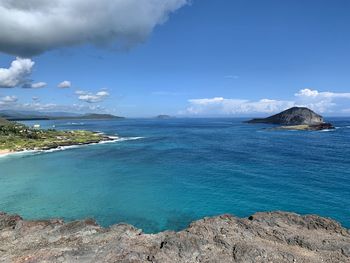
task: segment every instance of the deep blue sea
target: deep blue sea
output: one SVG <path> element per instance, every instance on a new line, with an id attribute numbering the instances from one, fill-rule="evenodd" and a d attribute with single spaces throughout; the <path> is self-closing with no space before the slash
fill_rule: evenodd
<path id="1" fill-rule="evenodd" d="M 55 125 L 57 129 L 86 129 L 119 136 L 124 139 L 116 143 L 94 145 L 47 153 L 23 154 L 0 158 L 0 211 L 19 214 L 28 219 L 38 219 L 58 217 L 70 220 L 92 217 L 105 226 L 122 222 L 130 223 L 148 232 L 156 232 L 167 229 L 177 230 L 186 227 L 190 221 L 207 216 L 230 213 L 240 216 L 247 216 L 259 211 L 274 210 L 285 210 L 306 214 L 313 213 L 333 218 L 350 228 L 350 118 L 328 119 L 338 128 L 333 131 L 312 132 L 292 131 L 274 131 L 263 129 L 270 126 L 261 124 L 255 125 L 242 123 L 242 119 L 133 119 L 106 121 L 41 121 L 43 128 Z"/>

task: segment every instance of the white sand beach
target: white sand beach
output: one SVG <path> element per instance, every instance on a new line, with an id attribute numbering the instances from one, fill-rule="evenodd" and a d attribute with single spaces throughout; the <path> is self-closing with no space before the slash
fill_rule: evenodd
<path id="1" fill-rule="evenodd" d="M 0 150 L 0 156 L 7 155 L 10 153 L 11 153 L 11 151 L 6 149 L 2 150 Z"/>

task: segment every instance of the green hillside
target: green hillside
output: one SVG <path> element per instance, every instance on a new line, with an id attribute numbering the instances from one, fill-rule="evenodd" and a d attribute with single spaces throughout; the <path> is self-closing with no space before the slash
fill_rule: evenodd
<path id="1" fill-rule="evenodd" d="M 88 131 L 79 130 L 73 131 L 60 131 L 51 129 L 47 130 L 36 129 L 28 127 L 22 124 L 7 121 L 7 120 L 0 118 L 0 150 L 18 151 L 29 150 L 45 150 L 59 147 L 60 146 L 79 145 L 84 144 L 97 143 L 101 141 L 112 140 L 109 137 L 101 134 Z"/>

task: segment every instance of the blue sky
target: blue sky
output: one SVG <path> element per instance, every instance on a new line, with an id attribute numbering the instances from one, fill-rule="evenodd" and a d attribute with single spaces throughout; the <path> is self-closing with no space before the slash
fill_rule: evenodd
<path id="1" fill-rule="evenodd" d="M 350 2 L 346 0 L 283 0 L 195 0 L 189 3 L 184 0 L 161 0 L 170 3 L 156 14 L 150 13 L 144 18 L 136 20 L 144 14 L 140 9 L 140 5 L 160 4 L 155 0 L 143 0 L 133 5 L 129 4 L 125 18 L 122 14 L 117 22 L 112 16 L 98 27 L 97 23 L 87 23 L 86 29 L 93 28 L 97 31 L 107 27 L 116 34 L 112 36 L 96 34 L 82 39 L 85 28 L 80 28 L 68 36 L 57 27 L 57 34 L 46 35 L 47 30 L 35 24 L 30 30 L 24 26 L 9 30 L 8 35 L 0 32 L 0 87 L 3 75 L 4 86 L 0 90 L 0 109 L 14 109 L 87 112 L 106 112 L 129 117 L 147 117 L 163 114 L 183 116 L 241 116 L 266 115 L 296 105 L 307 106 L 326 115 L 350 115 L 350 28 Z M 10 63 L 18 56 L 26 57 L 36 64 L 32 66 L 27 65 L 26 79 L 8 85 Z M 24 20 L 35 17 L 33 8 L 8 6 L 0 9 L 0 15 L 5 12 L 0 21 L 0 28 L 10 25 L 11 16 L 20 12 Z M 31 0 L 41 12 L 52 7 L 41 7 L 38 0 Z M 63 81 L 69 81 L 71 86 L 63 89 L 56 86 Z M 102 0 L 99 7 L 103 12 L 110 0 Z M 68 17 L 61 23 L 67 23 L 72 19 Z M 93 9 L 83 12 L 98 12 Z M 80 11 L 77 4 L 74 11 Z M 39 35 L 34 41 L 32 35 Z M 117 12 L 121 7 L 115 6 Z M 64 5 L 66 0 L 60 0 Z M 72 0 L 77 3 L 82 0 Z"/>

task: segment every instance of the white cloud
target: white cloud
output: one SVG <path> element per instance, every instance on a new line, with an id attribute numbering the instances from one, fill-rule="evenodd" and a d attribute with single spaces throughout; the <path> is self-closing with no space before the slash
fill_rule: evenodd
<path id="1" fill-rule="evenodd" d="M 322 92 L 316 90 L 304 89 L 296 93 L 294 100 L 281 100 L 263 99 L 256 101 L 241 99 L 233 99 L 220 97 L 197 99 L 192 99 L 188 101 L 189 105 L 185 111 L 180 112 L 181 114 L 198 115 L 243 115 L 261 113 L 268 113 L 270 114 L 278 112 L 294 106 L 304 106 L 310 108 L 315 111 L 321 113 L 344 112 L 346 106 L 349 105 L 350 93 Z"/>
<path id="2" fill-rule="evenodd" d="M 188 3 L 188 0 L 70 0 L 57 0 L 53 1 L 41 0 L 28 0 L 24 1 L 2 0 L 0 4 L 0 51 L 5 53 L 26 56 L 31 56 L 49 50 L 61 47 L 88 43 L 92 43 L 101 46 L 111 44 L 115 46 L 122 45 L 129 46 L 142 42 L 152 31 L 154 27 L 165 22 L 170 14 Z"/>
<path id="3" fill-rule="evenodd" d="M 5 97 L 0 97 L 0 108 L 6 107 L 10 107 L 15 104 L 18 100 L 19 99 L 15 96 L 3 96 Z"/>
<path id="4" fill-rule="evenodd" d="M 40 111 L 44 111 L 57 110 L 61 108 L 62 107 L 54 103 L 44 103 L 42 104 L 38 102 L 33 102 L 35 103 L 28 103 L 18 104 L 13 107 L 13 109 L 22 110 L 27 110 Z"/>
<path id="5" fill-rule="evenodd" d="M 329 98 L 333 99 L 338 98 L 343 98 L 350 99 L 350 93 L 344 93 L 326 92 L 320 92 L 316 90 L 304 89 L 303 89 L 294 95 L 297 97 L 306 98 L 318 98 L 320 99 Z"/>
<path id="6" fill-rule="evenodd" d="M 5 102 L 12 103 L 13 102 L 17 102 L 18 100 L 19 99 L 15 96 L 6 96 L 2 98 L 2 101 Z"/>
<path id="7" fill-rule="evenodd" d="M 35 96 L 33 96 L 32 99 L 34 102 L 39 102 L 40 100 L 40 98 Z"/>
<path id="8" fill-rule="evenodd" d="M 39 100 L 34 99 L 38 97 L 33 97 L 33 101 L 34 102 L 28 103 L 18 103 L 16 96 L 8 96 L 13 98 L 11 99 L 7 98 L 7 96 L 0 99 L 0 110 L 8 110 L 31 111 L 43 111 L 54 112 L 58 111 L 63 112 L 81 112 L 81 113 L 98 111 L 99 112 L 107 112 L 105 108 L 99 105 L 93 104 L 95 105 L 84 105 L 80 104 L 66 105 L 61 105 L 53 103 L 40 103 Z"/>
<path id="9" fill-rule="evenodd" d="M 86 92 L 81 90 L 77 90 L 76 92 L 75 90 L 75 94 L 80 95 L 84 95 L 88 93 Z"/>
<path id="10" fill-rule="evenodd" d="M 31 83 L 33 81 L 29 79 L 32 73 L 35 62 L 30 59 L 26 59 L 17 57 L 11 64 L 9 68 L 0 68 L 0 88 L 13 88 L 17 87 L 30 88 L 40 88 L 44 87 L 48 84 L 44 82 Z"/>
<path id="11" fill-rule="evenodd" d="M 0 87 L 3 88 L 12 88 L 26 84 L 32 72 L 33 67 L 35 63 L 30 59 L 25 59 L 19 58 L 17 57 L 11 64 L 9 68 L 0 68 Z"/>
<path id="12" fill-rule="evenodd" d="M 96 93 L 96 94 L 88 92 L 82 91 L 83 90 L 78 90 L 75 92 L 78 96 L 78 99 L 85 102 L 90 103 L 95 103 L 104 101 L 110 94 L 106 91 L 103 90 Z"/>
<path id="13" fill-rule="evenodd" d="M 18 98 L 15 96 L 6 96 L 1 98 L 0 99 L 0 103 L 5 104 L 9 104 L 14 103 L 18 101 Z"/>
<path id="14" fill-rule="evenodd" d="M 23 88 L 30 88 L 35 89 L 42 88 L 47 86 L 47 83 L 43 82 L 39 82 L 35 83 L 27 83 L 23 85 Z"/>
<path id="15" fill-rule="evenodd" d="M 305 105 L 321 113 L 325 112 L 329 112 L 338 107 L 336 106 L 342 106 L 342 101 L 350 99 L 350 93 L 344 93 L 328 92 L 330 91 L 324 92 L 319 92 L 318 90 L 304 89 L 302 90 L 301 90 L 297 93 L 295 95 L 297 102 L 302 105 Z"/>
<path id="16" fill-rule="evenodd" d="M 60 88 L 70 88 L 72 84 L 70 83 L 72 82 L 65 80 L 67 81 L 64 81 L 60 83 L 59 83 L 57 87 Z"/>

